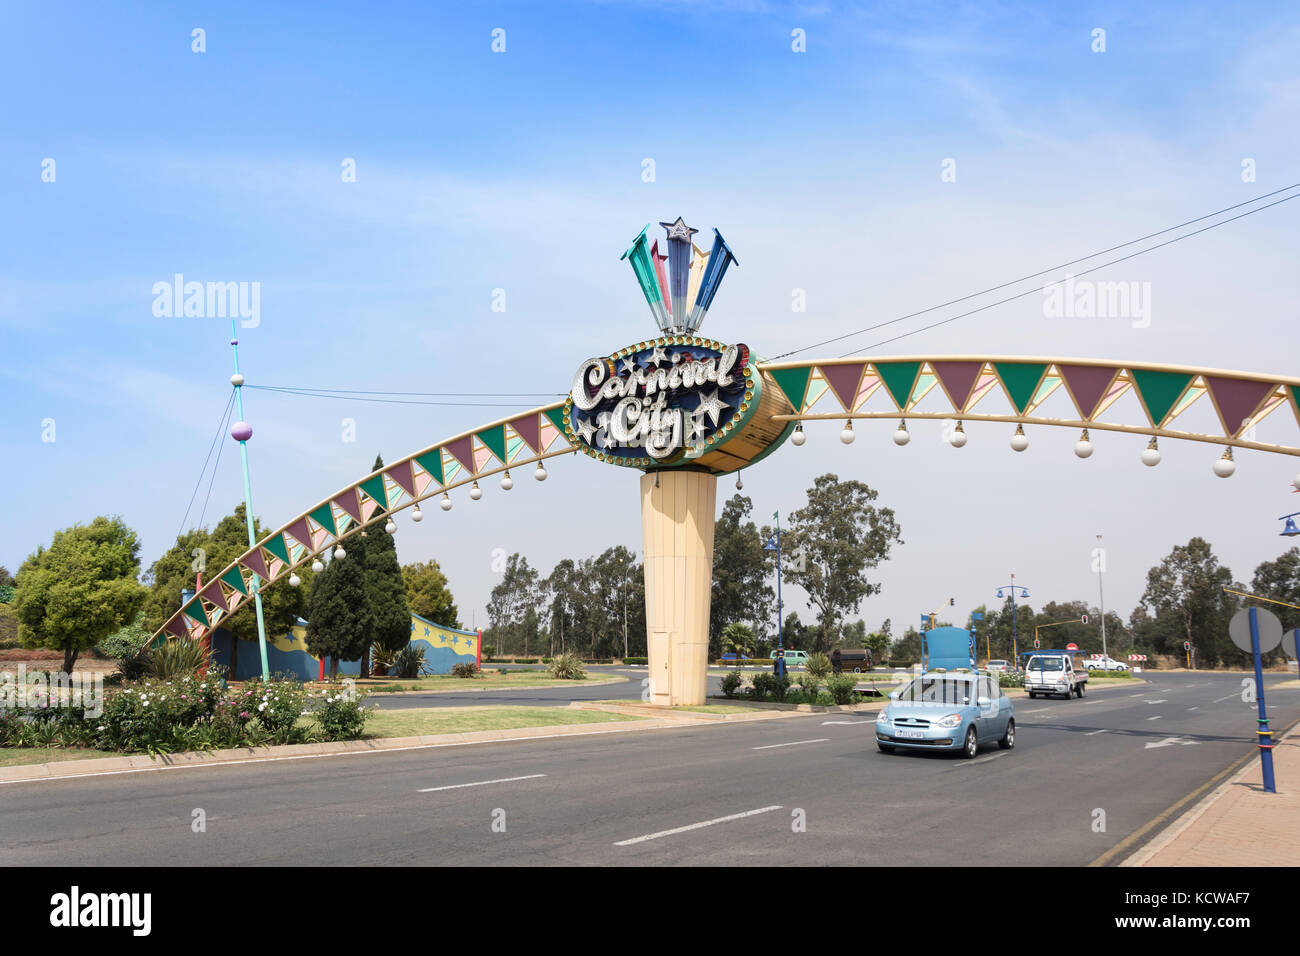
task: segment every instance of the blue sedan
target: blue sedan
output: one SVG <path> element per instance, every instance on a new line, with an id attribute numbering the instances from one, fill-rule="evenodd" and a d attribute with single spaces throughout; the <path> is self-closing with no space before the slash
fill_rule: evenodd
<path id="1" fill-rule="evenodd" d="M 931 671 L 914 678 L 900 689 L 890 693 L 890 703 L 879 713 L 875 726 L 878 748 L 885 753 L 894 753 L 896 749 L 957 751 L 967 758 L 975 758 L 981 745 L 994 741 L 1003 749 L 1011 749 L 1015 742 L 1015 724 L 1012 702 L 1000 690 L 996 676 L 980 671 Z"/>

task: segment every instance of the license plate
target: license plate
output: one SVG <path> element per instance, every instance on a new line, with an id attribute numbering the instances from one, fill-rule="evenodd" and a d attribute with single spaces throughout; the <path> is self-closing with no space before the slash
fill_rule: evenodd
<path id="1" fill-rule="evenodd" d="M 924 739 L 925 733 L 919 730 L 900 729 L 896 729 L 896 734 L 899 738 L 916 739 Z"/>

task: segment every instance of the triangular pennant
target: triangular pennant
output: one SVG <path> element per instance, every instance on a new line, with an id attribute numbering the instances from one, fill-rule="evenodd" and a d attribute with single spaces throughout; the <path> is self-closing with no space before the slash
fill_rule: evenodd
<path id="1" fill-rule="evenodd" d="M 306 517 L 297 520 L 286 528 L 288 533 L 293 539 L 302 544 L 310 551 L 313 547 L 310 529 Z"/>
<path id="2" fill-rule="evenodd" d="M 994 362 L 994 368 L 1002 382 L 1007 395 L 1019 415 L 1023 414 L 1031 401 L 1046 370 L 1046 364 L 1030 363 Z"/>
<path id="3" fill-rule="evenodd" d="M 277 534 L 262 545 L 276 557 L 285 563 L 289 563 L 289 557 L 286 543 L 283 534 Z"/>
<path id="4" fill-rule="evenodd" d="M 930 363 L 935 374 L 956 411 L 963 411 L 975 382 L 985 363 L 977 361 L 939 361 Z"/>
<path id="5" fill-rule="evenodd" d="M 205 626 L 210 626 L 210 621 L 197 596 L 182 608 L 183 613 L 195 620 L 200 622 Z"/>
<path id="6" fill-rule="evenodd" d="M 259 549 L 255 548 L 240 559 L 239 563 L 245 566 L 262 578 L 268 578 L 266 563 L 264 558 Z"/>
<path id="7" fill-rule="evenodd" d="M 1061 374 L 1081 416 L 1084 421 L 1091 421 L 1116 374 L 1116 368 L 1108 367 L 1057 364 L 1057 369 Z"/>
<path id="8" fill-rule="evenodd" d="M 415 496 L 415 481 L 411 463 L 409 459 L 395 465 L 384 473 L 390 478 L 409 495 Z"/>
<path id="9" fill-rule="evenodd" d="M 564 429 L 563 406 L 558 406 L 544 410 L 546 416 L 560 433 L 564 434 Z"/>
<path id="10" fill-rule="evenodd" d="M 220 580 L 229 586 L 233 589 L 246 596 L 248 591 L 238 566 L 229 569 L 220 576 Z"/>
<path id="11" fill-rule="evenodd" d="M 188 633 L 182 616 L 175 616 L 164 625 L 164 631 L 171 633 L 177 636 L 184 636 Z"/>
<path id="12" fill-rule="evenodd" d="M 1153 370 L 1129 369 L 1134 386 L 1153 426 L 1160 427 L 1172 409 L 1193 379 L 1193 374 Z"/>
<path id="13" fill-rule="evenodd" d="M 1234 437 L 1247 427 L 1249 421 L 1275 387 L 1274 383 L 1205 375 L 1204 379 L 1216 407 L 1227 436 Z"/>
<path id="14" fill-rule="evenodd" d="M 506 460 L 506 442 L 504 424 L 480 431 L 476 435 L 492 454 L 504 464 Z"/>
<path id="15" fill-rule="evenodd" d="M 445 448 L 463 467 L 473 472 L 472 439 L 469 435 L 447 443 Z"/>
<path id="16" fill-rule="evenodd" d="M 803 409 L 803 402 L 812 370 L 812 366 L 798 366 L 795 367 L 771 370 L 770 374 L 795 411 L 800 413 Z"/>
<path id="17" fill-rule="evenodd" d="M 866 365 L 865 362 L 840 365 L 824 365 L 820 367 L 823 376 L 846 411 L 852 411 L 862 373 Z"/>
<path id="18" fill-rule="evenodd" d="M 201 596 L 224 611 L 228 611 L 229 608 L 219 581 L 214 581 L 203 589 L 200 593 Z"/>
<path id="19" fill-rule="evenodd" d="M 312 519 L 332 536 L 337 536 L 337 528 L 330 503 L 327 502 L 311 512 L 308 516 Z"/>
<path id="20" fill-rule="evenodd" d="M 530 414 L 508 423 L 534 453 L 539 452 L 539 424 L 536 414 Z"/>
<path id="21" fill-rule="evenodd" d="M 356 493 L 356 489 L 349 489 L 332 500 L 357 523 L 361 522 L 361 515 Z"/>
<path id="22" fill-rule="evenodd" d="M 384 485 L 382 474 L 377 474 L 361 482 L 358 487 L 382 508 L 386 509 L 388 504 L 386 489 Z"/>
<path id="23" fill-rule="evenodd" d="M 900 410 L 905 410 L 922 364 L 918 361 L 874 363 L 874 367 L 884 383 L 891 397 Z"/>
<path id="24" fill-rule="evenodd" d="M 441 449 L 435 449 L 427 453 L 415 456 L 415 460 L 433 479 L 440 487 L 444 482 L 444 473 Z"/>

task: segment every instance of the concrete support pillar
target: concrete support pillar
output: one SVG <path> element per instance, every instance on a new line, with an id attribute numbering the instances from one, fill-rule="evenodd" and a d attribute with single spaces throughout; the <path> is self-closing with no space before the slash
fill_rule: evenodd
<path id="1" fill-rule="evenodd" d="M 651 703 L 676 706 L 705 704 L 707 690 L 709 626 L 716 495 L 716 476 L 703 472 L 668 468 L 641 477 L 646 616 Z"/>

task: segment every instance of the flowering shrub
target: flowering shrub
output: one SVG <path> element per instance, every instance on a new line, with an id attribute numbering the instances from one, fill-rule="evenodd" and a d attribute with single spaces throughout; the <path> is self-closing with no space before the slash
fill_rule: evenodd
<path id="1" fill-rule="evenodd" d="M 342 686 L 333 682 L 318 694 L 312 696 L 313 714 L 321 729 L 324 739 L 330 741 L 358 739 L 364 731 L 365 723 L 372 713 L 364 705 L 365 694 Z"/>
<path id="2" fill-rule="evenodd" d="M 260 680 L 251 680 L 245 683 L 242 691 L 235 698 L 241 705 L 241 713 L 248 713 L 260 723 L 273 743 L 282 744 L 299 743 L 305 741 L 307 736 L 306 728 L 299 726 L 299 718 L 307 715 L 306 703 L 307 695 L 301 684 L 295 680 L 272 681 L 264 683 Z"/>

